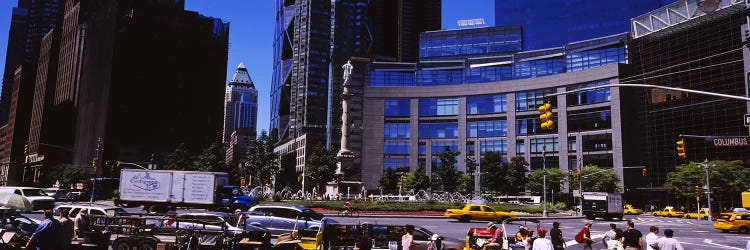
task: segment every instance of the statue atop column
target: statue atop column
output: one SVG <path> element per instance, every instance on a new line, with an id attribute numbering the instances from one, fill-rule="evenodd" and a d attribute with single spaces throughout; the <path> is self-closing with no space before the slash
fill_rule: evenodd
<path id="1" fill-rule="evenodd" d="M 348 60 L 347 63 L 342 66 L 343 72 L 343 79 L 342 108 L 342 121 L 341 132 L 342 134 L 341 139 L 340 150 L 338 153 L 338 158 L 350 158 L 354 157 L 350 149 L 348 149 L 349 143 L 349 127 L 350 125 L 348 117 L 349 109 L 348 109 L 350 98 L 351 100 L 352 95 L 349 90 L 349 84 L 351 80 L 351 75 L 354 67 L 351 63 L 351 60 Z"/>

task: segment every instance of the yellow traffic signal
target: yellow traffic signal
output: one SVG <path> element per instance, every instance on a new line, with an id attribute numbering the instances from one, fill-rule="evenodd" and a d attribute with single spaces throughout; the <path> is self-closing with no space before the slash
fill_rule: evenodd
<path id="1" fill-rule="evenodd" d="M 24 147 L 24 155 L 28 155 L 29 151 L 29 149 L 28 144 L 25 144 Z"/>
<path id="2" fill-rule="evenodd" d="M 678 158 L 685 159 L 686 157 L 686 153 L 684 140 L 682 139 L 681 139 L 676 142 L 676 144 L 677 154 Z"/>
<path id="3" fill-rule="evenodd" d="M 97 160 L 95 156 L 93 159 L 92 157 L 92 160 L 91 164 L 92 168 L 96 168 L 96 162 Z"/>
<path id="4" fill-rule="evenodd" d="M 541 123 L 540 122 L 540 127 L 544 130 L 551 130 L 554 128 L 554 124 L 552 111 L 552 107 L 551 103 L 547 102 L 545 104 L 541 105 L 538 109 L 538 110 L 540 114 L 539 118 Z"/>

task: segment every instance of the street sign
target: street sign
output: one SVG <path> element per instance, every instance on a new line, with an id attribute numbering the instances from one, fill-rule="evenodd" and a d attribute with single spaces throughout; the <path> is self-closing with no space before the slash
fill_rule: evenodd
<path id="1" fill-rule="evenodd" d="M 725 138 L 717 138 L 713 139 L 713 143 L 715 147 L 724 147 L 745 146 L 750 146 L 750 138 L 748 137 L 729 137 Z"/>
<path id="2" fill-rule="evenodd" d="M 749 127 L 750 127 L 750 114 L 745 114 L 744 117 L 744 126 Z"/>

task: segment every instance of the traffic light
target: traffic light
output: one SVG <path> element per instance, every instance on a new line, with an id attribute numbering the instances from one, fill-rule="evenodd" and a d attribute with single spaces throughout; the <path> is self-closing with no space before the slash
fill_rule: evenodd
<path id="1" fill-rule="evenodd" d="M 28 144 L 25 144 L 24 147 L 24 155 L 28 155 L 29 151 L 29 149 Z"/>
<path id="2" fill-rule="evenodd" d="M 677 154 L 678 158 L 685 159 L 686 157 L 686 153 L 684 139 L 681 139 L 676 142 L 676 144 Z"/>
<path id="3" fill-rule="evenodd" d="M 543 130 L 552 130 L 554 127 L 554 123 L 552 118 L 553 116 L 552 111 L 552 107 L 551 103 L 547 102 L 546 102 L 538 108 L 538 110 L 540 114 L 539 118 L 541 123 L 540 125 Z"/>
<path id="4" fill-rule="evenodd" d="M 92 168 L 96 168 L 96 164 L 97 160 L 95 156 L 93 159 L 92 157 L 92 160 L 91 164 Z"/>
<path id="5" fill-rule="evenodd" d="M 700 187 L 698 186 L 694 186 L 696 198 L 696 201 L 700 201 Z"/>
<path id="6" fill-rule="evenodd" d="M 576 178 L 579 179 L 581 178 L 581 172 L 579 169 L 576 173 Z"/>
<path id="7" fill-rule="evenodd" d="M 642 176 L 647 176 L 647 168 L 642 168 Z"/>

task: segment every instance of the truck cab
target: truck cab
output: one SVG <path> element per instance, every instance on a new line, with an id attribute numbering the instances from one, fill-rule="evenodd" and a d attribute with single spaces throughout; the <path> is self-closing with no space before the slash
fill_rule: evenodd
<path id="1" fill-rule="evenodd" d="M 257 201 L 254 197 L 245 195 L 239 186 L 227 185 L 219 187 L 219 196 L 217 197 L 222 207 L 226 207 L 231 211 L 246 211 L 253 206 L 257 205 Z"/>

